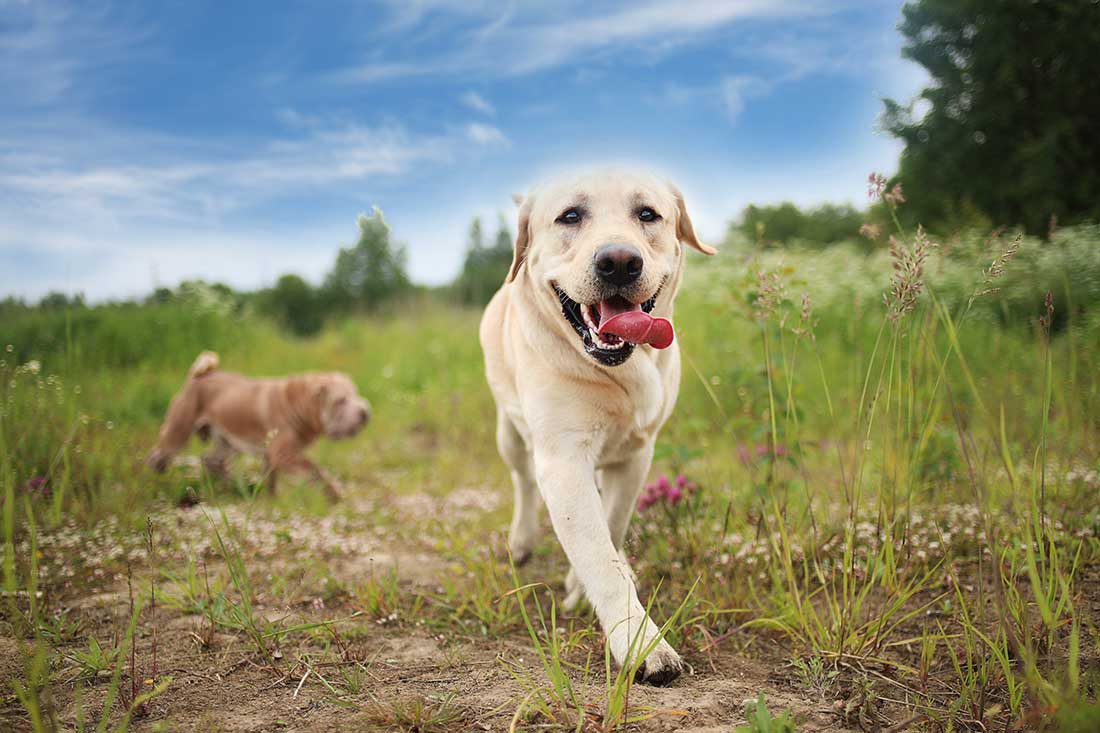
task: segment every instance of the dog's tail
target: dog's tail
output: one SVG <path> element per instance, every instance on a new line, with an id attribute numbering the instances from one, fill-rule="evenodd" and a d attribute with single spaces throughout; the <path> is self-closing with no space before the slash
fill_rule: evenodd
<path id="1" fill-rule="evenodd" d="M 217 369 L 219 365 L 219 358 L 216 352 L 210 351 L 202 351 L 192 365 L 188 373 L 188 379 L 195 379 L 206 375 Z"/>

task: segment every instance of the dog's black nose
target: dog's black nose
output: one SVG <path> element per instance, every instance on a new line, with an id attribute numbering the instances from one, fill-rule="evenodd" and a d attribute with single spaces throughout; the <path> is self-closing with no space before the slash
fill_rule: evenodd
<path id="1" fill-rule="evenodd" d="M 595 266 L 596 274 L 604 281 L 617 286 L 625 286 L 637 280 L 643 271 L 643 259 L 640 252 L 634 247 L 621 244 L 610 244 L 602 247 L 595 254 Z"/>

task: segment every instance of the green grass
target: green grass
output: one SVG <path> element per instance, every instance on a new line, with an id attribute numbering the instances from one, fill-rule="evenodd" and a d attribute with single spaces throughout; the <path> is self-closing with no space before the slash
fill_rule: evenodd
<path id="1" fill-rule="evenodd" d="M 842 697 L 853 716 L 877 706 L 931 730 L 1000 728 L 1014 720 L 1037 726 L 1094 718 L 1100 676 L 1100 633 L 1088 610 L 1100 595 L 1100 324 L 1095 287 L 1100 236 L 1088 229 L 1069 231 L 1048 251 L 1029 243 L 990 281 L 988 265 L 1010 241 L 943 246 L 925 262 L 925 289 L 912 311 L 890 321 L 880 295 L 889 289 L 889 259 L 847 250 L 760 252 L 732 245 L 712 261 L 693 256 L 675 317 L 685 365 L 679 404 L 660 438 L 653 476 L 684 474 L 701 488 L 683 501 L 656 503 L 637 516 L 627 545 L 655 618 L 693 663 L 767 639 L 784 645 L 793 683 L 815 697 Z M 654 712 L 631 703 L 632 675 L 608 668 L 585 617 L 563 624 L 550 598 L 526 582 L 557 580 L 563 563 L 550 537 L 516 579 L 497 548 L 508 519 L 510 480 L 495 451 L 493 406 L 482 371 L 476 311 L 421 300 L 387 317 L 349 317 L 306 342 L 287 337 L 262 320 L 209 309 L 186 327 L 174 307 L 109 311 L 101 322 L 39 315 L 0 328 L 0 400 L 0 485 L 4 490 L 6 623 L 25 642 L 26 671 L 16 691 L 32 727 L 48 728 L 50 687 L 70 684 L 54 651 L 78 645 L 80 676 L 125 675 L 125 643 L 101 647 L 59 603 L 98 586 L 78 557 L 72 575 L 38 589 L 60 558 L 32 551 L 37 533 L 89 532 L 113 519 L 118 536 L 143 537 L 147 517 L 193 492 L 217 507 L 244 507 L 244 517 L 207 528 L 213 568 L 195 554 L 160 561 L 161 606 L 206 617 L 208 629 L 239 635 L 264 665 L 289 673 L 276 653 L 284 639 L 309 638 L 352 666 L 317 674 L 342 702 L 363 692 L 368 668 L 348 656 L 359 623 L 393 624 L 455 639 L 510 639 L 532 651 L 537 667 L 504 662 L 526 692 L 512 706 L 516 719 L 611 730 L 640 724 Z M 214 346 L 226 368 L 258 375 L 327 368 L 348 371 L 374 406 L 374 421 L 356 441 L 318 444 L 312 454 L 368 500 L 368 506 L 331 507 L 313 487 L 288 484 L 275 496 L 255 492 L 243 462 L 239 487 L 215 487 L 182 467 L 159 477 L 140 466 L 168 402 L 197 351 Z M 400 582 L 402 566 L 365 571 L 357 583 L 326 586 L 325 602 L 361 617 L 329 626 L 269 617 L 260 602 L 294 606 L 309 583 L 329 582 L 316 561 L 268 579 L 244 543 L 257 531 L 253 512 L 304 518 L 365 516 L 389 543 L 432 554 L 450 570 L 428 587 Z M 463 700 L 412 697 L 365 710 L 371 725 L 439 727 L 472 716 Z M 452 522 L 428 513 L 402 523 L 394 503 L 422 495 L 437 501 L 469 488 L 501 497 L 499 505 Z M 783 717 L 764 719 L 760 703 L 749 724 L 787 730 Z M 1051 315 L 1037 286 L 1053 292 Z"/>

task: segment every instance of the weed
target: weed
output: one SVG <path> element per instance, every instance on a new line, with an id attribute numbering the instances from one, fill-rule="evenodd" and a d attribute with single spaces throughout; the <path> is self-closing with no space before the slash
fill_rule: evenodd
<path id="1" fill-rule="evenodd" d="M 72 654 L 72 659 L 79 667 L 78 679 L 89 680 L 95 680 L 102 674 L 109 674 L 120 661 L 121 649 L 117 647 L 109 647 L 105 648 L 93 637 L 89 637 L 86 649 L 77 651 Z"/>
<path id="2" fill-rule="evenodd" d="M 449 733 L 462 730 L 468 727 L 468 714 L 462 705 L 456 702 L 453 696 L 430 697 L 411 695 L 391 700 L 374 702 L 367 709 L 363 717 L 363 722 L 367 729 L 394 731 L 401 731 L 405 733 Z"/>
<path id="3" fill-rule="evenodd" d="M 800 686 L 816 693 L 823 699 L 836 683 L 840 671 L 833 665 L 828 665 L 821 656 L 816 655 L 806 659 L 796 657 L 791 660 L 791 664 L 795 671 L 796 678 Z"/>
<path id="4" fill-rule="evenodd" d="M 745 715 L 747 719 L 747 724 L 736 728 L 737 733 L 796 733 L 796 728 L 793 715 L 789 709 L 777 716 L 773 716 L 767 707 L 764 693 L 760 692 L 757 700 L 746 702 Z"/>

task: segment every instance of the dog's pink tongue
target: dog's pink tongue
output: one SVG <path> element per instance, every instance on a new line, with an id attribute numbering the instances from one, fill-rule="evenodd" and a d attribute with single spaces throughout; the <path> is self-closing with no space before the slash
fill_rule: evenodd
<path id="1" fill-rule="evenodd" d="M 673 342 L 674 334 L 672 324 L 666 319 L 653 317 L 641 310 L 640 306 L 625 301 L 615 302 L 604 300 L 599 303 L 600 322 L 599 335 L 611 334 L 635 344 L 648 344 L 658 349 L 667 348 Z"/>

